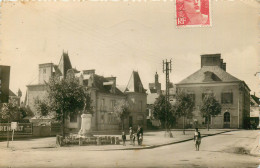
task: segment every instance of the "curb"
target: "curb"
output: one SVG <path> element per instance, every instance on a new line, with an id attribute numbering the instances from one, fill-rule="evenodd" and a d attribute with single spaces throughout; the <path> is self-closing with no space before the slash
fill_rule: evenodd
<path id="1" fill-rule="evenodd" d="M 91 151 L 111 151 L 126 150 L 137 150 L 152 149 L 164 146 L 173 145 L 171 144 L 176 144 L 189 141 L 193 140 L 193 138 L 189 138 L 189 139 L 182 140 L 174 142 L 168 143 L 157 145 L 148 146 L 144 147 L 131 148 L 117 149 L 108 149 L 92 150 L 88 150 Z M 225 131 L 213 134 L 208 134 L 201 136 L 203 137 L 207 137 L 221 134 L 234 131 L 239 131 L 237 130 L 227 130 L 229 131 Z"/>

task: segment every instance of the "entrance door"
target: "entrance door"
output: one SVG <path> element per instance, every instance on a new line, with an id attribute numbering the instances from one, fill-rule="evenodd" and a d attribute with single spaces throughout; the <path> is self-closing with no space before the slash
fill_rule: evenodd
<path id="1" fill-rule="evenodd" d="M 230 128 L 230 113 L 229 112 L 225 112 L 224 115 L 224 123 L 223 127 L 226 128 Z"/>
<path id="2" fill-rule="evenodd" d="M 133 125 L 133 117 L 131 116 L 129 116 L 129 127 L 132 127 Z"/>

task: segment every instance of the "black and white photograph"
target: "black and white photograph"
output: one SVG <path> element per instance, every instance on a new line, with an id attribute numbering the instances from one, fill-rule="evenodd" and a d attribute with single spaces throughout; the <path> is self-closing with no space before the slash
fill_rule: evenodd
<path id="1" fill-rule="evenodd" d="M 151 168 L 260 168 L 260 38 L 259 0 L 0 0 L 0 168 Z"/>

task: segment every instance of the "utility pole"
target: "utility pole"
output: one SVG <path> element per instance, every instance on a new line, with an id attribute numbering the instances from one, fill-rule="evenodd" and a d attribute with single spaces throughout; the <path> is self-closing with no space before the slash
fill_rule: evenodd
<path id="1" fill-rule="evenodd" d="M 163 59 L 163 73 L 167 74 L 166 75 L 166 90 L 165 94 L 166 104 L 165 123 L 166 132 L 168 131 L 167 126 L 167 117 L 169 116 L 167 116 L 169 109 L 168 110 L 169 96 L 169 86 L 170 82 L 169 77 L 169 72 L 171 72 L 172 68 L 172 62 L 170 58 L 170 61 L 167 61 L 167 59 L 164 61 Z"/>

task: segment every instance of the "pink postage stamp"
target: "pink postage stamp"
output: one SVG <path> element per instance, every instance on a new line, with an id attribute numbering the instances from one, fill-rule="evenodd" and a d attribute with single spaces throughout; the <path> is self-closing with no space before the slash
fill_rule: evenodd
<path id="1" fill-rule="evenodd" d="M 176 0 L 176 19 L 177 27 L 196 27 L 211 26 L 210 8 L 210 0 Z"/>

